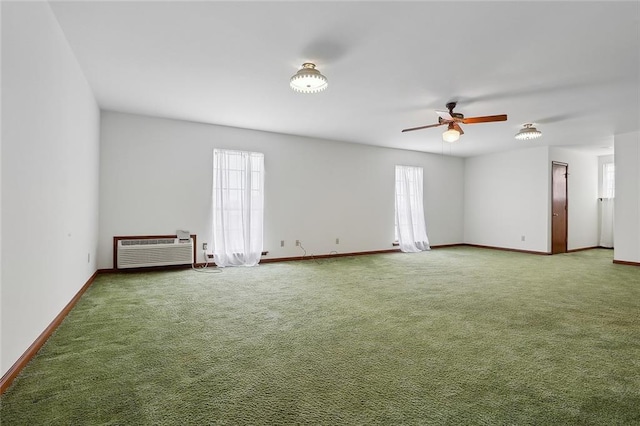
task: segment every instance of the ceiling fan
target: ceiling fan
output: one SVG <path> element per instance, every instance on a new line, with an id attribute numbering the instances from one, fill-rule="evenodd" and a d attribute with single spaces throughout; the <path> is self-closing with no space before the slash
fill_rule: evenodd
<path id="1" fill-rule="evenodd" d="M 465 118 L 463 114 L 454 112 L 452 111 L 456 106 L 456 102 L 450 102 L 446 104 L 448 111 L 435 111 L 438 115 L 438 123 L 434 124 L 428 125 L 405 129 L 401 132 L 405 132 L 446 125 L 448 125 L 448 130 L 443 135 L 443 139 L 448 142 L 455 142 L 464 132 L 460 126 L 460 123 L 465 124 L 472 124 L 489 122 L 506 121 L 508 116 L 506 114 L 487 116 L 471 117 Z"/>

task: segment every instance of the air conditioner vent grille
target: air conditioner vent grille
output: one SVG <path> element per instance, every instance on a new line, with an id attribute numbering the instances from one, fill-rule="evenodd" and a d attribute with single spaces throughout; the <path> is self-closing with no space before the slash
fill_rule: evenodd
<path id="1" fill-rule="evenodd" d="M 126 238 L 118 237 L 119 239 L 115 247 L 116 253 L 116 264 L 117 269 L 182 265 L 194 264 L 194 239 L 184 240 L 180 240 L 177 238 Z"/>
<path id="2" fill-rule="evenodd" d="M 168 244 L 173 244 L 176 240 L 172 238 L 173 239 L 139 239 L 125 240 L 121 240 L 121 246 L 147 245 Z"/>

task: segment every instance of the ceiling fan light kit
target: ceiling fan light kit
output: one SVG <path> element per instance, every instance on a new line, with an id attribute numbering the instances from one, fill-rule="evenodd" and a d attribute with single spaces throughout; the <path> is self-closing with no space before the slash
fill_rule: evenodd
<path id="1" fill-rule="evenodd" d="M 327 78 L 317 70 L 315 64 L 308 62 L 303 63 L 302 68 L 294 75 L 290 78 L 290 87 L 294 90 L 301 93 L 316 93 L 324 90 L 327 88 L 328 84 Z"/>
<path id="2" fill-rule="evenodd" d="M 459 141 L 460 133 L 454 128 L 453 123 L 450 123 L 447 131 L 444 132 L 442 136 L 443 140 L 446 142 L 452 143 L 457 141 L 458 139 Z"/>
<path id="3" fill-rule="evenodd" d="M 519 130 L 519 132 L 514 136 L 518 140 L 532 140 L 541 137 L 542 133 L 538 130 L 530 123 L 526 123 L 523 128 Z"/>

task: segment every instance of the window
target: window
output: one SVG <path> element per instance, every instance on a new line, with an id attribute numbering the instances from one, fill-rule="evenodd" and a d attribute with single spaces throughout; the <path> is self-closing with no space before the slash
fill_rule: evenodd
<path id="1" fill-rule="evenodd" d="M 602 186 L 602 198 L 614 198 L 615 194 L 615 163 L 603 163 Z"/>
<path id="2" fill-rule="evenodd" d="M 399 243 L 400 249 L 404 252 L 413 252 L 429 250 L 429 243 L 426 231 L 423 203 L 423 170 L 421 167 L 403 166 L 397 165 L 395 171 L 395 204 L 396 208 L 395 221 L 395 228 L 396 238 Z"/>
<path id="3" fill-rule="evenodd" d="M 263 240 L 264 169 L 264 156 L 260 153 L 215 149 L 213 165 L 213 203 L 212 240 L 214 260 L 219 267 L 244 265 L 252 266 L 258 263 L 262 252 Z"/>
<path id="4" fill-rule="evenodd" d="M 615 202 L 614 198 L 615 194 L 615 167 L 614 163 L 604 163 L 602 170 L 602 192 L 600 202 L 600 235 L 599 246 L 603 247 L 614 248 L 614 216 Z"/>

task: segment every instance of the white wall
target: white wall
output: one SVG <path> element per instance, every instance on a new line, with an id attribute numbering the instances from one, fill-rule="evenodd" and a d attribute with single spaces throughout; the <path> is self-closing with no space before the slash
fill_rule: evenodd
<path id="1" fill-rule="evenodd" d="M 580 151 L 550 147 L 550 162 L 554 161 L 568 164 L 568 216 L 567 249 L 571 250 L 598 246 L 599 241 L 598 168 L 598 155 L 585 153 Z M 552 230 L 549 226 L 549 236 Z"/>
<path id="2" fill-rule="evenodd" d="M 548 147 L 534 147 L 470 158 L 466 158 L 465 173 L 464 224 L 464 242 L 472 244 L 539 252 L 548 252 L 549 237 L 550 169 Z"/>
<path id="3" fill-rule="evenodd" d="M 615 225 L 614 236 L 615 240 L 614 255 L 614 260 L 640 263 L 640 132 L 635 132 L 614 136 L 615 161 Z"/>
<path id="4" fill-rule="evenodd" d="M 465 172 L 465 232 L 464 242 L 471 244 L 547 253 L 551 251 L 550 201 L 551 197 L 551 162 L 556 161 L 569 164 L 568 199 L 568 250 L 598 246 L 598 157 L 574 150 L 541 146 L 486 155 L 466 159 Z"/>
<path id="5" fill-rule="evenodd" d="M 177 229 L 186 229 L 198 235 L 198 262 L 204 260 L 200 249 L 202 242 L 208 242 L 213 148 L 227 148 L 261 152 L 265 154 L 265 206 L 264 249 L 269 251 L 268 258 L 300 256 L 303 251 L 294 245 L 296 239 L 301 240 L 308 254 L 347 253 L 391 249 L 394 235 L 394 165 L 403 164 L 425 167 L 425 215 L 432 245 L 462 243 L 463 201 L 463 160 L 450 157 L 212 125 L 103 111 L 101 122 L 100 236 L 98 268 L 112 268 L 112 237 L 118 235 L 174 234 Z M 280 240 L 285 240 L 285 247 L 280 247 Z"/>
<path id="6" fill-rule="evenodd" d="M 1 316 L 1 369 L 3 375 L 55 318 L 96 270 L 98 199 L 99 110 L 88 85 L 47 2 L 4 3 L 2 7 L 2 183 Z"/>

